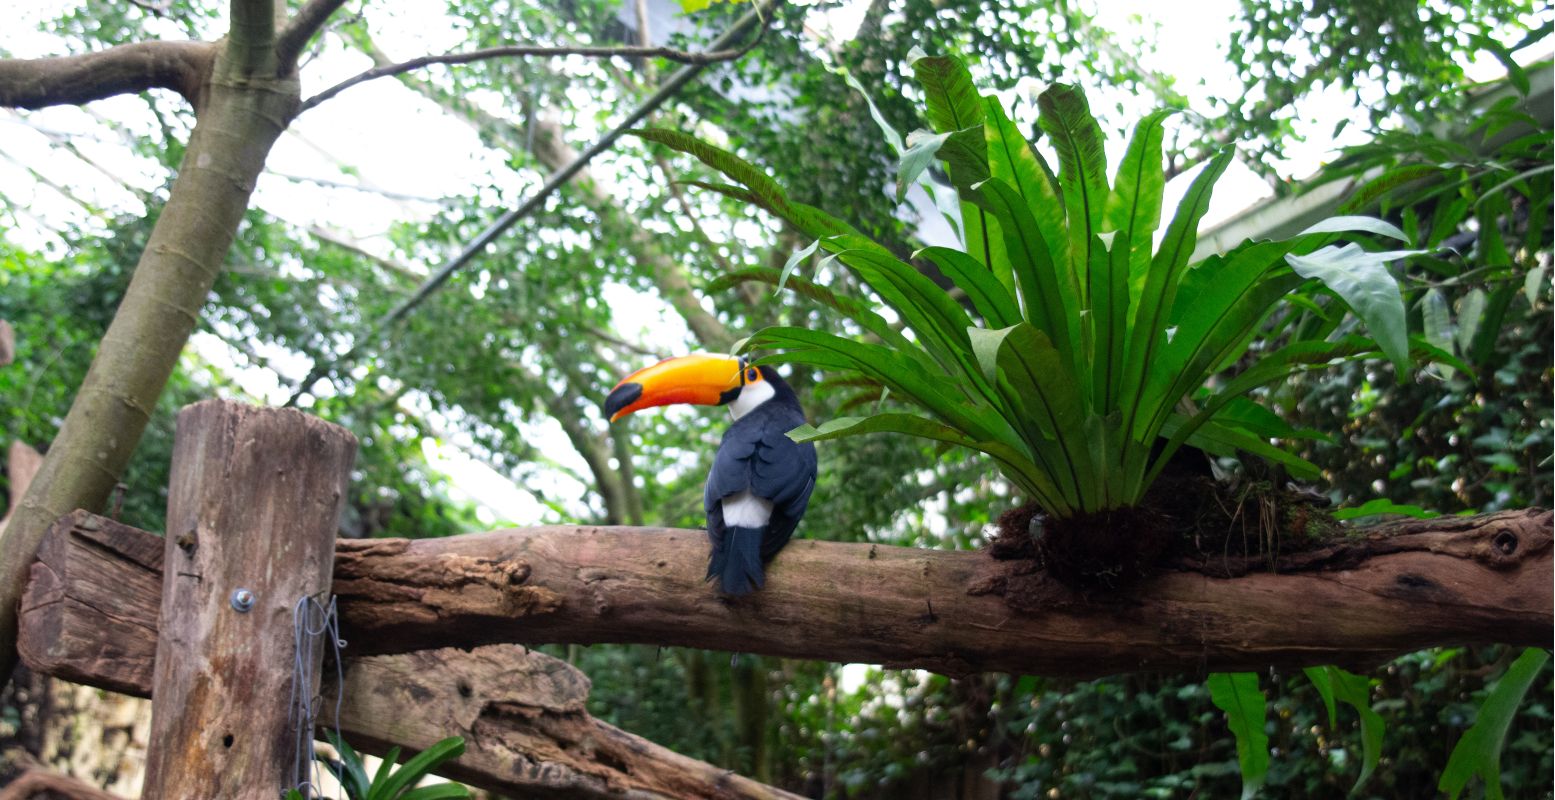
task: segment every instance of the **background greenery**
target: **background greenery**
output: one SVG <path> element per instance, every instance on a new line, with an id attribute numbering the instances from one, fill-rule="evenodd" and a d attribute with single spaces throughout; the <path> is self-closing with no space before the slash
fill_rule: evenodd
<path id="1" fill-rule="evenodd" d="M 1386 362 L 1351 363 L 1276 389 L 1266 397 L 1291 423 L 1329 434 L 1302 449 L 1325 472 L 1319 489 L 1343 505 L 1380 497 L 1450 513 L 1551 503 L 1550 188 L 1548 127 L 1478 150 L 1479 137 L 1507 129 L 1513 110 L 1469 111 L 1462 65 L 1467 58 L 1504 60 L 1547 39 L 1550 9 L 1521 2 L 1244 3 L 1224 46 L 1236 81 L 1176 121 L 1166 142 L 1169 175 L 1184 173 L 1227 142 L 1281 194 L 1304 191 L 1288 157 L 1314 129 L 1364 128 L 1377 136 L 1331 163 L 1319 181 L 1380 167 L 1398 179 L 1369 188 L 1365 209 L 1399 224 L 1428 254 L 1400 262 L 1412 328 L 1453 349 L 1471 370 L 1397 377 Z M 493 526 L 426 459 L 422 438 L 454 442 L 540 499 L 540 517 L 496 522 L 598 521 L 700 526 L 704 461 L 724 424 L 719 414 L 650 415 L 610 429 L 596 406 L 616 377 L 661 353 L 610 304 L 620 286 L 671 301 L 676 270 L 699 292 L 735 268 L 780 267 L 806 239 L 706 192 L 671 192 L 670 180 L 712 178 L 692 162 L 628 141 L 591 184 L 573 184 L 339 372 L 311 410 L 351 428 L 362 440 L 347 526 L 354 535 L 439 536 Z M 593 713 L 676 750 L 815 797 L 1227 797 L 1240 791 L 1234 744 L 1200 677 L 1131 676 L 1081 683 L 997 675 L 957 681 L 915 672 L 873 671 L 855 688 L 837 665 L 657 648 L 603 646 L 557 650 L 594 679 Z M 854 39 L 820 43 L 803 28 L 835 3 L 782 7 L 761 47 L 735 65 L 711 71 L 654 120 L 716 138 L 771 173 L 793 198 L 825 207 L 905 257 L 915 249 L 917 222 L 894 202 L 895 157 L 840 68 L 856 79 L 898 131 L 924 127 L 905 56 L 914 44 L 964 55 L 981 84 L 1010 90 L 1019 123 L 1035 124 L 1035 90 L 1057 80 L 1085 86 L 1106 136 L 1119 141 L 1140 108 L 1182 102 L 1184 86 L 1152 56 L 1161 42 L 1148 32 L 1107 30 L 1089 3 L 1010 0 L 872 1 Z M 296 363 L 333 362 L 417 284 L 419 265 L 436 265 L 542 179 L 552 132 L 577 149 L 650 89 L 664 64 L 494 61 L 426 74 L 410 87 L 443 113 L 470 120 L 496 156 L 489 182 L 438 202 L 436 212 L 392 220 L 374 258 L 319 236 L 276 208 L 252 210 L 202 320 L 210 339 L 185 357 L 125 480 L 122 519 L 159 531 L 174 411 L 210 394 L 241 395 L 229 365 L 277 369 L 284 386 L 303 377 Z M 18 329 L 17 365 L 0 371 L 0 438 L 49 442 L 123 289 L 153 219 L 84 203 L 89 221 L 42 246 L 0 236 L 0 316 Z M 1011 494 L 984 461 L 891 435 L 823 445 L 823 475 L 801 535 L 946 548 L 977 548 Z M 1372 705 L 1387 721 L 1382 763 L 1360 797 L 1430 797 L 1453 743 L 1472 722 L 1486 686 L 1515 655 L 1492 648 L 1414 653 L 1373 674 Z M 1360 772 L 1360 736 L 1352 713 L 1333 727 L 1304 676 L 1269 673 L 1270 797 L 1338 796 Z M 516 6 L 453 0 L 447 6 L 473 47 L 516 41 L 615 41 L 627 36 L 612 0 L 548 0 Z M 175 3 L 163 18 L 126 3 L 86 0 L 47 25 L 73 51 L 157 35 L 206 37 L 219 26 L 219 3 Z M 719 349 L 764 324 L 829 327 L 833 317 L 804 298 L 751 284 L 701 296 L 729 338 L 687 336 L 672 349 Z M 1547 794 L 1552 748 L 1548 673 L 1518 713 L 1502 764 L 1509 797 Z M 142 96 L 152 128 L 122 127 L 165 180 L 142 198 L 153 210 L 165 196 L 190 117 L 174 97 Z M 826 420 L 878 398 L 803 370 L 793 376 L 813 418 Z M 374 5 L 336 25 L 321 47 L 326 55 L 361 51 L 374 43 Z M 1370 118 L 1320 115 L 1317 99 L 1337 94 L 1360 104 Z M 28 203 L 6 194 L 0 225 L 21 226 Z M 714 5 L 698 17 L 713 31 L 744 9 Z M 1513 69 L 1508 82 L 1521 91 L 1547 66 Z M 836 292 L 861 294 L 840 270 L 821 274 Z M 1473 135 L 1449 135 L 1440 125 L 1478 120 Z"/>

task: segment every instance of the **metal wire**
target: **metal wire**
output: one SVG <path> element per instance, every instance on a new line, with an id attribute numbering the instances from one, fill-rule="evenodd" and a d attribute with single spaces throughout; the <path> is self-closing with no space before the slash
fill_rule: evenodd
<path id="1" fill-rule="evenodd" d="M 337 675 L 333 725 L 336 743 L 341 740 L 340 713 L 344 693 L 342 650 L 347 644 L 340 636 L 336 599 L 331 597 L 326 607 L 313 596 L 304 596 L 293 606 L 294 659 L 290 694 L 288 720 L 295 732 L 292 771 L 287 785 L 306 798 L 316 798 L 321 775 L 320 768 L 313 756 L 314 731 L 323 700 L 322 685 L 317 693 L 313 691 L 316 681 L 312 665 L 321 663 L 324 648 L 329 646 Z"/>

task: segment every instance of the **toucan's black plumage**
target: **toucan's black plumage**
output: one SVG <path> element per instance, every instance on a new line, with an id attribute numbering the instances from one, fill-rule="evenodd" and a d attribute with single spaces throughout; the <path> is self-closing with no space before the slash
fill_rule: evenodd
<path id="1" fill-rule="evenodd" d="M 704 499 L 711 550 L 707 579 L 717 578 L 724 594 L 742 595 L 764 585 L 764 566 L 788 541 L 807 508 L 817 473 L 817 456 L 813 444 L 793 442 L 786 434 L 806 421 L 795 393 L 770 366 L 756 367 L 773 391 L 772 396 L 734 421 L 723 437 L 707 479 Z M 744 492 L 772 504 L 765 526 L 726 524 L 724 505 Z"/>
<path id="2" fill-rule="evenodd" d="M 785 435 L 806 421 L 795 393 L 772 368 L 751 366 L 746 360 L 732 356 L 695 354 L 662 361 L 633 373 L 614 386 L 603 407 L 611 422 L 643 409 L 680 403 L 728 406 L 735 419 L 721 441 L 708 477 L 704 496 L 711 550 L 707 579 L 717 578 L 723 593 L 740 596 L 764 585 L 764 564 L 786 544 L 806 510 L 818 468 L 814 445 L 796 443 Z"/>

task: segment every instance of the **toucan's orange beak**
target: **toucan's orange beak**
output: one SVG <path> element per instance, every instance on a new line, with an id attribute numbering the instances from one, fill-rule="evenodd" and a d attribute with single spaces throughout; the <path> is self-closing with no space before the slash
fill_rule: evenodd
<path id="1" fill-rule="evenodd" d="M 699 354 L 668 359 L 634 372 L 615 386 L 605 401 L 604 410 L 611 422 L 642 409 L 679 403 L 705 405 L 719 405 L 732 401 L 745 383 L 745 366 L 742 360 L 734 357 Z"/>

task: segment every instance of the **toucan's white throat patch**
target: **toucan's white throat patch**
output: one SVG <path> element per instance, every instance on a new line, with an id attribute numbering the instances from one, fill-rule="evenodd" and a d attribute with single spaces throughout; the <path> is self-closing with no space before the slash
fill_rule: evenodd
<path id="1" fill-rule="evenodd" d="M 775 392 L 769 382 L 763 380 L 745 384 L 733 401 L 728 405 L 734 419 L 738 420 L 764 402 L 774 396 Z"/>

